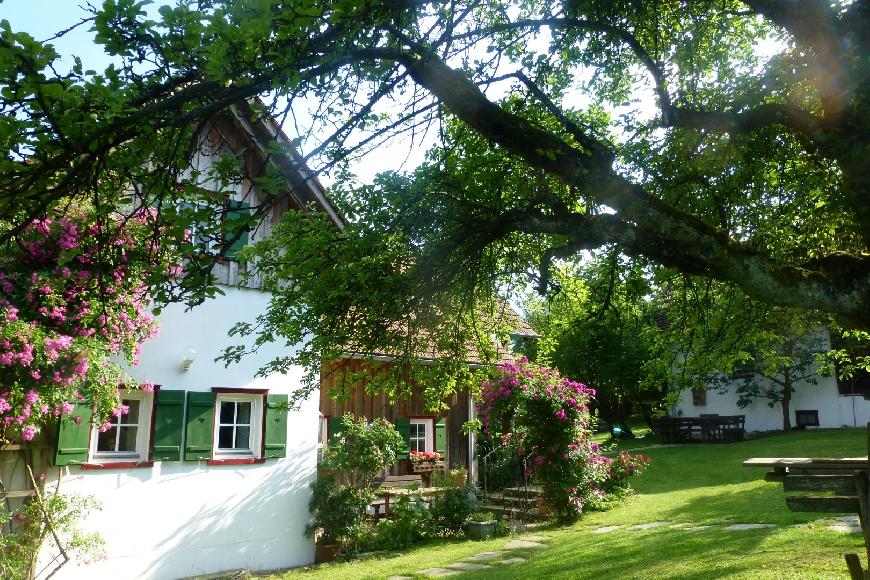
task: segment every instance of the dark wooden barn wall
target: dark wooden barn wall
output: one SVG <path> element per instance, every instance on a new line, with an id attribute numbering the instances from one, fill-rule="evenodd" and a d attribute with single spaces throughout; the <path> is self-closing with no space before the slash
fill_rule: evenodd
<path id="1" fill-rule="evenodd" d="M 426 410 L 420 388 L 416 387 L 408 394 L 391 403 L 384 392 L 368 394 L 365 390 L 366 380 L 356 386 L 342 398 L 334 399 L 330 397 L 330 391 L 341 383 L 340 370 L 378 372 L 378 368 L 386 368 L 391 362 L 376 363 L 378 367 L 372 368 L 372 363 L 358 359 L 346 359 L 324 368 L 321 375 L 320 404 L 320 412 L 326 417 L 340 417 L 349 412 L 357 417 L 364 417 L 370 420 L 374 418 L 383 418 L 392 423 L 399 417 L 409 417 L 432 416 L 438 418 L 447 417 L 447 450 L 445 459 L 450 469 L 461 466 L 468 468 L 468 438 L 462 432 L 462 426 L 468 419 L 468 392 L 455 393 L 446 401 L 449 406 L 448 410 L 436 413 Z M 407 466 L 403 466 L 399 471 L 407 471 Z"/>

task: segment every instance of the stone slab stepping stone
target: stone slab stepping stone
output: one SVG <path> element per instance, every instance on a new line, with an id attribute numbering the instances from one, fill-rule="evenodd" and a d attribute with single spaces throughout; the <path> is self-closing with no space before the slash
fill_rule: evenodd
<path id="1" fill-rule="evenodd" d="M 737 531 L 752 530 L 768 528 L 776 527 L 775 524 L 733 524 L 725 527 L 725 530 L 732 531 Z"/>
<path id="2" fill-rule="evenodd" d="M 504 551 L 492 551 L 490 552 L 485 552 L 469 557 L 463 559 L 472 562 L 483 561 L 488 561 L 496 559 L 508 553 Z"/>
<path id="3" fill-rule="evenodd" d="M 590 533 L 597 534 L 602 534 L 611 532 L 617 530 L 621 529 L 625 526 L 619 525 L 612 526 L 607 526 L 596 529 Z"/>
<path id="4" fill-rule="evenodd" d="M 547 540 L 548 538 L 538 535 L 527 535 L 519 538 L 519 539 L 528 541 L 532 541 L 539 542 Z"/>
<path id="5" fill-rule="evenodd" d="M 387 578 L 387 580 L 414 580 L 413 577 L 401 575 L 395 575 Z"/>
<path id="6" fill-rule="evenodd" d="M 829 519 L 823 521 L 827 528 L 833 531 L 848 533 L 862 532 L 858 515 L 848 515 Z"/>
<path id="7" fill-rule="evenodd" d="M 653 522 L 642 524 L 635 525 L 628 528 L 629 530 L 636 531 L 641 531 L 669 525 L 669 522 L 660 521 L 656 522 Z"/>
<path id="8" fill-rule="evenodd" d="M 447 576 L 461 574 L 460 571 L 447 568 L 434 567 L 432 568 L 424 569 L 416 572 L 420 574 L 436 577 Z"/>
<path id="9" fill-rule="evenodd" d="M 449 568 L 457 570 L 466 571 L 488 569 L 492 568 L 492 566 L 488 565 L 472 563 L 468 562 L 457 562 L 459 563 L 449 564 L 448 567 Z"/>
<path id="10" fill-rule="evenodd" d="M 509 565 L 517 564 L 528 561 L 527 559 L 520 557 L 514 557 L 494 562 L 494 564 Z"/>
<path id="11" fill-rule="evenodd" d="M 837 532 L 846 533 L 862 533 L 861 525 L 852 525 L 839 523 L 827 526 L 827 529 Z"/>
<path id="12" fill-rule="evenodd" d="M 537 549 L 542 548 L 546 548 L 546 545 L 538 542 L 516 539 L 509 542 L 503 547 L 507 550 L 510 550 L 532 548 Z"/>
<path id="13" fill-rule="evenodd" d="M 702 525 L 700 526 L 694 526 L 683 528 L 685 532 L 693 532 L 700 531 L 708 529 L 715 527 L 711 525 Z"/>

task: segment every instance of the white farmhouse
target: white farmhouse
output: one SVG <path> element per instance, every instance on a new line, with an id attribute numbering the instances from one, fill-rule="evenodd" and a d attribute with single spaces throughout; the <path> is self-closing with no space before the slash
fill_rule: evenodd
<path id="1" fill-rule="evenodd" d="M 840 380 L 834 376 L 814 375 L 815 384 L 807 380 L 797 381 L 789 403 L 791 427 L 809 427 L 832 428 L 866 426 L 870 420 L 870 374 L 859 373 L 850 380 Z M 782 408 L 779 403 L 771 407 L 766 398 L 755 398 L 744 408 L 739 408 L 737 389 L 743 378 L 735 378 L 720 388 L 710 388 L 704 391 L 686 389 L 680 395 L 678 402 L 671 408 L 669 415 L 673 417 L 698 417 L 704 415 L 718 415 L 722 416 L 745 415 L 745 428 L 746 432 L 780 430 L 783 426 Z M 830 349 L 830 339 L 827 332 L 823 331 L 823 336 L 819 349 L 824 350 Z M 769 380 L 757 375 L 756 380 L 763 383 Z"/>
<path id="2" fill-rule="evenodd" d="M 231 259 L 220 262 L 215 271 L 224 293 L 187 312 L 181 304 L 168 307 L 160 314 L 161 336 L 144 344 L 140 365 L 131 369 L 131 375 L 157 383 L 155 393 L 129 392 L 122 397 L 132 410 L 103 433 L 89 425 L 90 410 L 83 405 L 61 426 L 51 478 L 60 477 L 62 492 L 96 496 L 103 508 L 86 518 L 82 527 L 100 532 L 106 542 L 106 560 L 92 563 L 72 562 L 60 568 L 54 578 L 169 579 L 233 569 L 265 570 L 313 563 L 314 542 L 304 537 L 311 483 L 315 479 L 318 427 L 318 393 L 289 415 L 282 407 L 301 382 L 301 369 L 262 378 L 255 377 L 257 369 L 271 358 L 291 354 L 280 344 L 271 345 L 227 368 L 214 360 L 228 343 L 227 331 L 237 321 L 249 321 L 265 311 L 270 295 L 256 287 L 257 281 L 242 283 L 240 276 L 247 266 Z M 340 218 L 300 160 L 289 155 L 265 155 L 266 147 L 275 140 L 290 145 L 272 120 L 252 121 L 251 109 L 244 103 L 213 119 L 203 132 L 201 146 L 193 165 L 203 171 L 222 151 L 244 154 L 250 175 L 262 175 L 269 162 L 287 178 L 287 197 L 274 202 L 268 216 L 237 245 L 264 238 L 284 211 L 323 211 L 341 228 Z M 257 185 L 245 179 L 225 202 L 230 211 L 244 211 L 265 201 Z M 47 573 L 54 568 L 46 554 Z"/>

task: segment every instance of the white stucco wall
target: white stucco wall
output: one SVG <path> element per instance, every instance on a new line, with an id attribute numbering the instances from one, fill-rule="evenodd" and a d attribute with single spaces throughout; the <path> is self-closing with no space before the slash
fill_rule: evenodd
<path id="1" fill-rule="evenodd" d="M 832 377 L 817 377 L 818 385 L 801 382 L 797 384 L 790 406 L 792 427 L 796 425 L 795 410 L 818 410 L 820 426 L 824 428 L 837 428 L 845 426 L 863 426 L 870 422 L 870 402 L 861 396 L 843 396 L 838 393 L 836 379 Z M 769 408 L 766 399 L 756 398 L 746 407 L 742 409 L 737 406 L 736 384 L 726 391 L 708 390 L 706 398 L 706 406 L 693 406 L 691 390 L 682 392 L 678 403 L 671 411 L 672 416 L 697 416 L 704 414 L 737 415 L 741 414 L 746 416 L 745 427 L 747 431 L 766 431 L 782 429 L 782 409 L 779 404 Z"/>
<path id="2" fill-rule="evenodd" d="M 84 528 L 99 531 L 106 542 L 107 560 L 92 564 L 67 564 L 54 579 L 169 579 L 232 569 L 264 570 L 306 564 L 313 561 L 313 542 L 302 535 L 308 517 L 309 483 L 315 478 L 319 396 L 316 392 L 296 411 L 290 411 L 286 458 L 266 460 L 264 464 L 209 466 L 204 462 L 157 462 L 150 468 L 83 471 L 78 467 L 62 468 L 62 491 L 95 496 L 103 507 L 84 521 Z M 225 287 L 226 294 L 184 313 L 184 306 L 171 305 L 160 315 L 161 335 L 144 346 L 140 365 L 131 371 L 138 377 L 149 379 L 167 389 L 210 391 L 212 387 L 268 388 L 271 394 L 289 394 L 301 385 L 301 368 L 285 375 L 254 378 L 261 363 L 288 351 L 275 344 L 229 368 L 213 361 L 227 344 L 235 344 L 226 335 L 231 325 L 240 320 L 252 320 L 265 309 L 269 294 L 253 290 Z M 199 355 L 187 372 L 180 369 L 183 350 L 192 346 Z M 53 467 L 51 477 L 55 477 L 59 469 Z"/>

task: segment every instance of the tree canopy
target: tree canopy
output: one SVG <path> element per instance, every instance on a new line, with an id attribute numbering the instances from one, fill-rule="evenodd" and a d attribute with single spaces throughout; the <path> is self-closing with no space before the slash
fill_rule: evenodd
<path id="1" fill-rule="evenodd" d="M 628 421 L 635 412 L 651 422 L 654 411 L 660 412 L 667 394 L 667 377 L 656 375 L 659 367 L 653 357 L 658 354 L 659 330 L 656 317 L 662 310 L 660 304 L 648 299 L 652 290 L 641 268 L 627 266 L 617 254 L 611 253 L 589 263 L 582 268 L 569 268 L 556 272 L 555 277 L 562 290 L 550 300 L 542 300 L 535 295 L 526 304 L 530 324 L 542 335 L 535 346 L 535 362 L 548 361 L 570 376 L 582 377 L 597 390 L 593 405 L 600 417 L 627 435 L 631 433 Z"/>
<path id="2" fill-rule="evenodd" d="M 7 154 L 0 162 L 0 239 L 11 240 L 47 211 L 86 200 L 108 213 L 133 194 L 162 209 L 160 228 L 183 228 L 184 216 L 173 210 L 181 183 L 197 183 L 189 167 L 195 134 L 208 117 L 242 99 L 263 98 L 254 111 L 301 124 L 297 145 L 314 172 L 339 171 L 351 155 L 376 155 L 383 140 L 433 129 L 438 136 L 425 164 L 410 175 L 394 175 L 369 188 L 349 188 L 346 207 L 392 209 L 394 221 L 374 220 L 371 236 L 396 232 L 415 262 L 395 272 L 433 282 L 413 286 L 431 292 L 462 286 L 481 296 L 531 277 L 544 291 L 552 288 L 551 264 L 599 248 L 613 249 L 648 264 L 730 283 L 752 298 L 785 307 L 816 310 L 837 316 L 845 326 L 870 327 L 870 206 L 867 202 L 870 150 L 870 7 L 866 1 L 704 0 L 698 2 L 617 0 L 317 1 L 180 1 L 149 16 L 142 1 L 107 0 L 82 22 L 117 63 L 99 73 L 78 62 L 67 72 L 57 70 L 54 48 L 0 24 L 0 138 Z M 203 294 L 208 276 L 190 276 L 164 298 Z M 292 114 L 313 103 L 307 120 Z M 365 225 L 369 214 L 348 216 Z"/>

